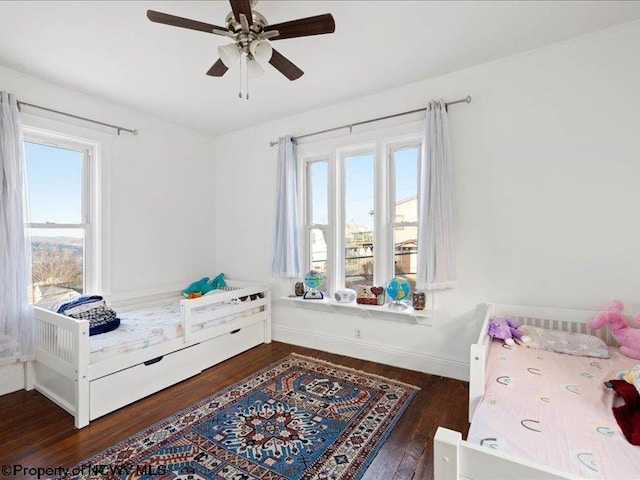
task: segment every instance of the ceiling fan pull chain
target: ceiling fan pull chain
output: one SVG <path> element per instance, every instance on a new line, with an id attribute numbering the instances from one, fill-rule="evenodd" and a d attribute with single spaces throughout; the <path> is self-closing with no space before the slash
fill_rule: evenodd
<path id="1" fill-rule="evenodd" d="M 240 58 L 239 67 L 239 93 L 238 95 L 241 100 L 242 98 L 242 62 Z"/>
<path id="2" fill-rule="evenodd" d="M 246 85 L 246 100 L 249 100 L 249 77 L 248 73 L 249 69 L 249 60 L 247 57 L 246 69 L 245 67 Z"/>

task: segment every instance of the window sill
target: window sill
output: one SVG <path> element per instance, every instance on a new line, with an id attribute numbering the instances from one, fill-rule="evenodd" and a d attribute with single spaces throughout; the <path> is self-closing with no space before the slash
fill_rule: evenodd
<path id="1" fill-rule="evenodd" d="M 380 306 L 359 304 L 355 303 L 342 303 L 330 298 L 325 298 L 321 300 L 306 300 L 300 297 L 292 297 L 284 296 L 281 300 L 292 303 L 295 307 L 313 310 L 317 310 L 354 315 L 371 318 L 392 320 L 414 325 L 431 326 L 436 315 L 436 311 L 432 310 L 426 310 L 416 311 L 410 305 L 407 309 L 401 310 L 394 310 L 390 308 L 388 304 Z"/>

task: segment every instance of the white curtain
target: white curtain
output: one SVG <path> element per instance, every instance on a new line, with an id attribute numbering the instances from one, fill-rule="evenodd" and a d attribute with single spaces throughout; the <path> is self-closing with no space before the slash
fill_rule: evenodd
<path id="1" fill-rule="evenodd" d="M 22 145 L 22 126 L 15 96 L 0 91 L 0 365 L 14 360 L 29 360 L 33 354 L 32 335 L 32 309 L 28 304 L 28 283 L 30 255 L 24 228 L 26 205 L 26 169 Z"/>
<path id="2" fill-rule="evenodd" d="M 279 139 L 277 178 L 277 188 L 274 249 L 271 273 L 285 277 L 299 277 L 300 270 L 299 261 L 298 230 L 297 181 L 297 158 L 295 140 L 290 136 L 286 136 Z"/>
<path id="3" fill-rule="evenodd" d="M 441 100 L 431 100 L 427 106 L 425 125 L 425 137 L 421 162 L 419 192 L 419 239 L 417 259 L 418 263 L 416 289 L 431 290 L 451 288 L 457 283 L 455 279 L 455 268 L 453 228 L 452 187 L 452 169 L 450 152 L 448 122 L 445 102 Z"/>

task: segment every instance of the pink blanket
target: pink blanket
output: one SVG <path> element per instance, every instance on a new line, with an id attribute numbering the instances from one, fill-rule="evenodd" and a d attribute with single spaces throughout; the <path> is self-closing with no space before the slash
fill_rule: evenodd
<path id="1" fill-rule="evenodd" d="M 614 392 L 603 385 L 604 381 L 614 378 L 618 372 L 633 366 L 638 361 L 623 356 L 614 348 L 610 348 L 611 359 L 603 359 L 575 356 L 517 346 L 509 348 L 501 345 L 502 341 L 494 341 L 490 351 L 487 370 L 485 395 L 473 418 L 468 437 L 469 441 L 513 455 L 571 472 L 585 478 L 626 479 L 640 478 L 640 447 L 629 444 L 621 433 L 611 410 L 614 403 Z"/>

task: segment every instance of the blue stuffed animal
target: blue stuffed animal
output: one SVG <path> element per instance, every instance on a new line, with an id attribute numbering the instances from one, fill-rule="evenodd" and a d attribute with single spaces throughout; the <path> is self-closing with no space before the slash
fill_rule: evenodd
<path id="1" fill-rule="evenodd" d="M 183 291 L 183 295 L 188 298 L 196 298 L 204 295 L 213 290 L 226 286 L 226 284 L 223 273 L 221 273 L 212 279 L 205 277 L 191 284 Z"/>

